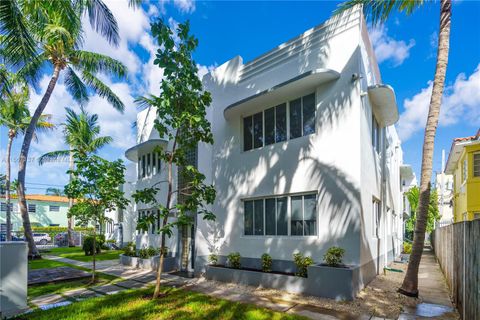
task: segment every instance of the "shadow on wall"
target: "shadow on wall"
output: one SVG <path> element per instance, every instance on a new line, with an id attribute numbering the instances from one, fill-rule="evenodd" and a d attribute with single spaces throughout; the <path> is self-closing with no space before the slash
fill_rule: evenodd
<path id="1" fill-rule="evenodd" d="M 322 85 L 319 89 L 321 97 L 317 102 L 316 135 L 299 138 L 266 146 L 260 149 L 242 152 L 240 119 L 234 119 L 226 123 L 221 109 L 213 114 L 214 133 L 228 138 L 215 142 L 213 162 L 213 179 L 216 185 L 222 187 L 217 189 L 217 197 L 213 209 L 218 215 L 228 213 L 239 213 L 225 215 L 223 225 L 209 223 L 209 228 L 198 230 L 207 241 L 210 252 L 214 249 L 221 254 L 229 254 L 221 250 L 229 247 L 241 236 L 243 220 L 240 197 L 263 196 L 311 190 L 297 190 L 290 188 L 301 175 L 318 193 L 319 223 L 327 226 L 328 234 L 320 234 L 319 238 L 307 238 L 298 244 L 305 246 L 304 254 L 319 256 L 330 246 L 337 245 L 347 248 L 345 262 L 359 265 L 361 246 L 370 247 L 362 231 L 363 213 L 361 199 L 361 192 L 357 186 L 349 180 L 348 175 L 331 161 L 327 163 L 322 161 L 322 153 L 318 150 L 321 146 L 316 145 L 317 138 L 321 139 L 325 132 L 334 132 L 354 108 L 361 108 L 357 105 L 352 105 L 352 95 L 356 93 L 356 87 L 351 81 L 352 73 L 358 72 L 358 47 L 352 54 L 341 73 L 341 78 L 334 82 Z M 259 241 L 267 253 L 276 252 L 278 259 L 292 260 L 292 254 L 289 250 L 287 244 L 291 244 L 291 239 L 281 238 L 266 238 Z M 299 75 L 309 66 L 308 55 L 303 55 L 298 57 L 305 59 L 298 70 Z M 335 142 L 339 145 L 360 142 L 350 135 L 349 140 Z M 326 47 L 325 56 L 319 55 L 318 59 L 327 59 L 329 51 Z M 233 230 L 231 234 L 225 234 L 228 230 Z M 255 84 L 250 83 L 250 87 L 255 88 Z M 277 252 L 283 252 L 280 257 Z M 348 248 L 355 248 L 354 252 Z"/>
<path id="2" fill-rule="evenodd" d="M 38 205 L 37 203 L 36 207 L 36 211 L 34 214 L 30 213 L 30 216 L 32 216 L 43 226 L 49 226 L 51 223 L 52 225 L 52 220 L 50 218 L 47 214 L 46 207 L 48 206 Z"/>

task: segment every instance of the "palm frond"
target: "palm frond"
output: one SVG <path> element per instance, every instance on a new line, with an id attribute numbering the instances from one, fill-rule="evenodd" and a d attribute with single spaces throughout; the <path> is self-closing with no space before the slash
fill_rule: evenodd
<path id="1" fill-rule="evenodd" d="M 19 64 L 21 62 L 26 62 L 35 57 L 36 49 L 35 41 L 30 31 L 27 27 L 27 24 L 17 1 L 0 1 L 0 27 L 3 35 L 1 43 L 5 59 L 15 65 Z"/>
<path id="2" fill-rule="evenodd" d="M 71 94 L 75 101 L 82 105 L 89 101 L 89 98 L 86 86 L 71 67 L 68 67 L 65 74 L 65 78 L 64 82 L 66 86 L 67 91 Z"/>
<path id="3" fill-rule="evenodd" d="M 57 151 L 54 151 L 46 153 L 39 157 L 38 161 L 39 165 L 42 165 L 48 162 L 55 162 L 63 158 L 65 158 L 69 156 L 70 151 L 68 150 L 61 150 Z"/>
<path id="4" fill-rule="evenodd" d="M 143 110 L 148 108 L 154 106 L 157 101 L 158 97 L 154 95 L 151 95 L 147 96 L 141 96 L 136 98 L 134 102 L 135 102 L 140 110 Z"/>
<path id="5" fill-rule="evenodd" d="M 360 5 L 363 7 L 363 12 L 367 19 L 371 21 L 373 25 L 380 23 L 385 22 L 394 10 L 408 15 L 412 13 L 419 7 L 423 5 L 427 1 L 423 0 L 350 0 L 340 4 L 333 14 L 338 14 L 355 6 Z"/>
<path id="6" fill-rule="evenodd" d="M 127 75 L 127 70 L 126 66 L 117 60 L 110 57 L 102 54 L 79 50 L 76 50 L 72 55 L 73 59 L 78 66 L 92 74 L 95 74 L 99 72 L 107 75 L 114 76 L 122 78 Z"/>
<path id="7" fill-rule="evenodd" d="M 32 83 L 36 83 L 39 79 L 41 74 L 42 68 L 46 63 L 48 61 L 48 57 L 46 53 L 42 52 L 23 65 L 18 72 L 18 76 Z"/>
<path id="8" fill-rule="evenodd" d="M 107 39 L 107 41 L 115 46 L 118 46 L 120 39 L 117 22 L 114 16 L 110 10 L 105 4 L 102 0 L 84 0 L 84 6 L 86 7 L 89 18 L 90 23 L 93 29 L 98 32 Z"/>
<path id="9" fill-rule="evenodd" d="M 99 137 L 95 139 L 91 142 L 91 146 L 92 150 L 96 150 L 95 151 L 100 149 L 106 145 L 107 145 L 113 142 L 113 138 L 109 136 L 102 136 L 104 137 Z"/>
<path id="10" fill-rule="evenodd" d="M 118 96 L 106 85 L 101 81 L 93 75 L 87 71 L 83 71 L 82 77 L 86 84 L 90 87 L 100 96 L 108 101 L 114 108 L 123 113 L 125 106 Z"/>

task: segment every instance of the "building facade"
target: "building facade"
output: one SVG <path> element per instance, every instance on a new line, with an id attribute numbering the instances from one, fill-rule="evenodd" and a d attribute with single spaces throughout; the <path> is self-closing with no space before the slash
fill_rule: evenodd
<path id="1" fill-rule="evenodd" d="M 445 173 L 453 176 L 453 216 L 454 222 L 469 221 L 475 219 L 480 219 L 480 129 L 476 135 L 468 137 L 454 139 L 452 145 L 446 166 Z"/>
<path id="2" fill-rule="evenodd" d="M 217 190 L 217 197 L 211 209 L 216 216 L 215 222 L 206 222 L 199 217 L 191 228 L 176 233 L 169 240 L 169 250 L 176 256 L 189 256 L 189 264 L 180 266 L 198 274 L 204 272 L 210 253 L 218 254 L 220 261 L 233 252 L 240 252 L 244 266 L 258 267 L 262 253 L 269 253 L 274 260 L 273 268 L 291 272 L 294 268 L 292 255 L 297 252 L 312 257 L 316 263 L 321 263 L 328 248 L 338 246 L 345 249 L 344 263 L 360 267 L 360 287 L 366 284 L 400 253 L 403 237 L 403 198 L 400 172 L 403 165 L 401 144 L 394 126 L 399 117 L 393 89 L 382 82 L 361 10 L 356 9 L 333 18 L 249 62 L 237 56 L 204 76 L 203 81 L 213 100 L 206 116 L 211 123 L 214 145 L 199 145 L 195 158 L 195 164 Z M 153 152 L 156 147 L 169 147 L 171 142 L 163 140 L 152 127 L 156 114 L 152 108 L 139 113 L 137 119 L 137 145 L 126 151 L 126 157 L 136 164 L 135 176 L 126 188 L 136 190 L 165 179 L 165 171 Z M 145 214 L 157 214 L 154 209 L 133 204 L 123 216 L 124 229 L 132 236 L 136 220 Z M 159 244 L 158 226 L 153 226 L 148 233 L 134 235 L 138 247 Z M 181 247 L 182 237 L 188 239 L 188 247 Z M 158 193 L 159 200 L 165 201 L 165 191 Z"/>
<path id="3" fill-rule="evenodd" d="M 32 225 L 41 226 L 58 226 L 67 227 L 68 221 L 67 215 L 68 209 L 68 198 L 61 196 L 31 194 L 26 196 L 28 212 Z M 12 230 L 19 231 L 22 227 L 22 219 L 19 210 L 18 201 L 16 197 L 11 198 L 11 216 Z M 0 223 L 2 231 L 6 229 L 6 212 L 7 208 L 4 196 L 0 196 Z"/>

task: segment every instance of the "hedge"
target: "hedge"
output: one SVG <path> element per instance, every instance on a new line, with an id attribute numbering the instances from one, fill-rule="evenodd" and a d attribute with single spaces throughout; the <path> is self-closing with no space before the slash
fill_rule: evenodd
<path id="1" fill-rule="evenodd" d="M 53 226 L 50 226 L 46 227 L 32 227 L 32 232 L 35 233 L 48 233 L 52 240 L 54 236 L 59 233 L 66 232 L 67 232 L 68 228 L 67 227 Z M 93 227 L 77 227 L 73 228 L 73 231 L 80 232 L 84 232 L 89 233 L 93 232 Z M 23 233 L 23 228 L 21 230 Z"/>

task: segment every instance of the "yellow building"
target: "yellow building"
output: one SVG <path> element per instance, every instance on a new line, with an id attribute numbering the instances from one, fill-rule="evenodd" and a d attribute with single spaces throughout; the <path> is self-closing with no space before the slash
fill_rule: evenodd
<path id="1" fill-rule="evenodd" d="M 444 173 L 453 175 L 454 186 L 453 193 L 453 208 L 454 222 L 458 222 L 466 220 L 480 219 L 480 129 L 475 136 L 454 139 Z"/>

